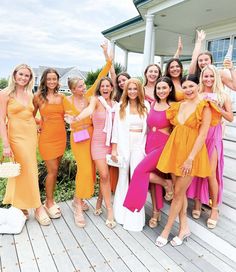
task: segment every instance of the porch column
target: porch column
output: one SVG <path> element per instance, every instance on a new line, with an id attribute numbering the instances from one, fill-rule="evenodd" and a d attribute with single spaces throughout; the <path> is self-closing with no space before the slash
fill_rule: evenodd
<path id="1" fill-rule="evenodd" d="M 150 60 L 151 52 L 152 41 L 153 27 L 154 15 L 145 15 L 146 19 L 146 26 L 145 33 L 144 48 L 143 65 L 143 71 L 144 71 L 147 65 L 150 64 Z"/>
<path id="2" fill-rule="evenodd" d="M 115 40 L 111 40 L 111 49 L 110 50 L 113 56 L 113 60 L 115 63 Z M 109 54 L 109 53 L 108 52 L 108 54 Z"/>
<path id="3" fill-rule="evenodd" d="M 127 71 L 128 65 L 128 50 L 124 50 L 124 65 L 125 71 Z"/>
<path id="4" fill-rule="evenodd" d="M 164 57 L 162 56 L 160 56 L 160 65 L 161 71 L 163 71 Z"/>
<path id="5" fill-rule="evenodd" d="M 150 59 L 150 63 L 154 63 L 155 59 L 155 32 L 156 28 L 154 26 L 152 32 L 152 37 L 151 50 Z"/>

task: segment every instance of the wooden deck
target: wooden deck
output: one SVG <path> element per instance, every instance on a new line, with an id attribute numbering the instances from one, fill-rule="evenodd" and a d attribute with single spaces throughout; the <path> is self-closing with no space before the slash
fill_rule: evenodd
<path id="1" fill-rule="evenodd" d="M 96 200 L 94 198 L 89 201 L 90 209 L 86 214 L 87 226 L 83 229 L 77 227 L 74 223 L 71 202 L 65 202 L 60 204 L 64 216 L 60 219 L 55 219 L 49 227 L 42 227 L 34 220 L 32 215 L 20 235 L 0 235 L 0 270 L 3 272 L 28 272 L 43 271 L 47 272 L 60 271 L 66 272 L 79 271 L 97 271 L 101 272 L 110 271 L 135 271 L 133 272 L 150 271 L 156 272 L 169 271 L 177 272 L 179 271 L 230 272 L 236 271 L 236 263 L 218 251 L 207 243 L 207 240 L 201 240 L 198 236 L 193 234 L 188 241 L 180 247 L 174 248 L 169 244 L 162 249 L 155 247 L 155 240 L 157 236 L 161 231 L 166 221 L 166 215 L 163 213 L 161 224 L 154 230 L 146 226 L 142 232 L 129 232 L 125 230 L 119 225 L 112 230 L 108 229 L 105 225 L 105 212 L 99 217 L 93 215 L 94 206 Z M 147 221 L 149 219 L 150 209 L 150 202 L 146 206 Z M 175 228 L 171 237 L 177 233 Z"/>

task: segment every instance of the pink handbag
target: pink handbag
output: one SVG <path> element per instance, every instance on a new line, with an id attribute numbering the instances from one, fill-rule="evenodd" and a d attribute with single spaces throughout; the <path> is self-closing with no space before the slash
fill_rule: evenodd
<path id="1" fill-rule="evenodd" d="M 73 138 L 75 143 L 84 141 L 89 139 L 90 137 L 90 136 L 87 129 L 85 129 L 75 132 L 73 132 Z"/>

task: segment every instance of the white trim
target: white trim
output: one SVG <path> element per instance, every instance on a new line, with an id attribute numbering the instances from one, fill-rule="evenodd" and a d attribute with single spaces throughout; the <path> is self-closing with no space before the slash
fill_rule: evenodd
<path id="1" fill-rule="evenodd" d="M 143 25 L 134 29 L 132 29 L 128 31 L 124 31 L 121 33 L 117 35 L 112 36 L 112 40 L 118 40 L 124 38 L 128 37 L 127 36 L 131 35 L 145 31 L 145 25 Z"/>
<path id="2" fill-rule="evenodd" d="M 164 10 L 171 7 L 179 4 L 183 2 L 190 1 L 188 0 L 168 0 L 166 1 L 165 1 L 153 7 L 152 7 L 147 10 L 147 14 L 154 14 Z"/>

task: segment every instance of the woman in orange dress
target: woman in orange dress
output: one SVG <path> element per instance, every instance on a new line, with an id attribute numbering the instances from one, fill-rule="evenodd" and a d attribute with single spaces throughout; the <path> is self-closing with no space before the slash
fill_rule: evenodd
<path id="1" fill-rule="evenodd" d="M 47 170 L 47 174 L 45 186 L 46 190 L 46 200 L 44 206 L 50 218 L 59 218 L 61 215 L 60 207 L 54 202 L 54 193 L 60 162 L 66 147 L 66 133 L 64 120 L 63 95 L 58 93 L 59 89 L 59 75 L 55 69 L 49 68 L 44 71 L 41 78 L 39 88 L 34 97 L 35 116 L 39 108 L 41 119 L 41 129 L 39 139 L 39 151 L 41 156 L 45 162 Z"/>
<path id="2" fill-rule="evenodd" d="M 172 246 L 177 246 L 181 245 L 184 239 L 191 235 L 187 222 L 187 203 L 186 192 L 194 176 L 203 177 L 211 176 L 211 169 L 205 142 L 210 124 L 212 115 L 208 102 L 200 99 L 198 92 L 198 78 L 192 74 L 183 79 L 182 88 L 185 96 L 185 100 L 181 102 L 173 103 L 167 111 L 167 117 L 175 127 L 170 136 L 164 148 L 156 168 L 165 173 L 171 173 L 173 181 L 175 185 L 174 192 L 174 196 L 170 208 L 168 220 L 161 234 L 156 241 L 156 245 L 161 247 L 167 244 L 170 231 L 178 214 L 179 214 L 180 226 L 178 236 L 174 237 L 171 242 Z M 218 121 L 220 114 L 218 110 Z M 212 123 L 216 119 L 212 118 Z M 215 115 L 217 112 L 212 111 Z"/>
<path id="3" fill-rule="evenodd" d="M 0 92 L 0 133 L 3 144 L 3 156 L 10 157 L 14 156 L 15 161 L 21 164 L 21 172 L 19 176 L 13 178 L 9 178 L 7 184 L 6 193 L 3 202 L 5 204 L 11 204 L 12 206 L 22 210 L 27 217 L 29 216 L 28 209 L 35 208 L 35 217 L 41 225 L 50 225 L 50 219 L 47 215 L 41 203 L 38 182 L 38 174 L 36 153 L 37 143 L 37 132 L 35 120 L 33 114 L 34 109 L 32 101 L 33 97 L 32 93 L 32 89 L 34 85 L 34 78 L 32 69 L 27 64 L 21 64 L 16 67 L 10 77 L 8 86 Z"/>
<path id="4" fill-rule="evenodd" d="M 82 198 L 83 199 L 91 198 L 94 192 L 95 170 L 94 164 L 91 157 L 91 139 L 93 131 L 92 119 L 88 117 L 83 120 L 78 122 L 71 123 L 71 130 L 70 141 L 72 152 L 75 158 L 77 167 L 77 171 L 75 183 L 75 194 L 73 204 L 74 208 L 74 216 L 75 224 L 80 227 L 85 227 L 86 223 L 83 214 L 83 210 L 85 210 L 85 203 L 82 202 Z M 63 102 L 65 112 L 71 115 L 76 116 L 85 108 L 87 107 L 89 103 L 88 99 L 84 96 L 86 90 L 84 82 L 81 78 L 76 77 L 68 79 L 68 85 L 72 93 L 70 97 L 65 98 Z M 82 138 L 80 139 L 76 139 L 75 133 L 84 131 L 89 134 L 89 137 Z"/>

